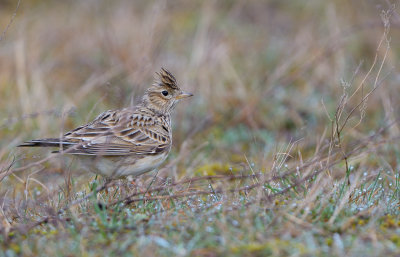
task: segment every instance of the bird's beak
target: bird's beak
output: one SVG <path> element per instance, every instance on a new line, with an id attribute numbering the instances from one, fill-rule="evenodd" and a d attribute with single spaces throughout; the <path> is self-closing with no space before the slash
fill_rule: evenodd
<path id="1" fill-rule="evenodd" d="M 176 99 L 179 99 L 177 100 L 181 99 L 193 96 L 193 94 L 184 92 L 183 92 L 177 96 L 176 95 Z"/>

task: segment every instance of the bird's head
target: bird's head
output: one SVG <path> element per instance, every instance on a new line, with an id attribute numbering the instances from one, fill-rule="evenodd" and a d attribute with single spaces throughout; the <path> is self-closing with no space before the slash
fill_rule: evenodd
<path id="1" fill-rule="evenodd" d="M 157 72 L 157 78 L 155 82 L 152 86 L 148 88 L 143 98 L 143 105 L 148 108 L 153 110 L 159 113 L 166 114 L 170 113 L 173 109 L 179 100 L 185 98 L 190 97 L 194 94 L 183 92 L 178 86 L 175 77 L 168 71 L 166 69 L 162 68 L 160 72 Z"/>

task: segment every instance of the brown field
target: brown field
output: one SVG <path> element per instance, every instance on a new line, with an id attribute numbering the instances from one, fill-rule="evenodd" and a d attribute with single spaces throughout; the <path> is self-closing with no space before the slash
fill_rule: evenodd
<path id="1" fill-rule="evenodd" d="M 238 1 L 223 0 L 219 1 L 93 1 L 7 0 L 0 4 L 0 256 L 307 256 L 398 256 L 400 252 L 400 146 L 399 139 L 400 81 L 398 62 L 400 54 L 400 17 L 397 7 L 388 1 L 316 1 L 262 0 Z M 171 70 L 184 90 L 194 93 L 194 97 L 179 104 L 173 115 L 173 149 L 152 184 L 154 172 L 138 177 L 106 182 L 103 178 L 84 171 L 76 160 L 53 154 L 47 149 L 16 148 L 22 141 L 45 137 L 56 137 L 94 118 L 103 111 L 136 104 L 161 67 Z"/>

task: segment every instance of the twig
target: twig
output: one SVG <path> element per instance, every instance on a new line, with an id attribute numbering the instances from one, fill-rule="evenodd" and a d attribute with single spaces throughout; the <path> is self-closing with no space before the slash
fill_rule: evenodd
<path id="1" fill-rule="evenodd" d="M 0 41 L 2 41 L 5 37 L 7 32 L 11 25 L 13 21 L 16 16 L 18 10 L 21 2 L 21 0 L 18 0 L 17 5 L 13 13 L 9 22 L 6 27 L 2 33 L 0 37 Z"/>

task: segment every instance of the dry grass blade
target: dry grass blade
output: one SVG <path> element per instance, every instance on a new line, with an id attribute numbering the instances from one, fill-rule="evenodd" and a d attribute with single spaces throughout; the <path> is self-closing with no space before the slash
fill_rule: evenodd
<path id="1" fill-rule="evenodd" d="M 9 21 L 9 22 L 6 27 L 2 32 L 0 36 L 0 43 L 5 37 L 7 32 L 11 26 L 17 14 L 17 12 L 20 6 L 21 0 L 18 0 L 17 4 L 13 13 Z"/>

